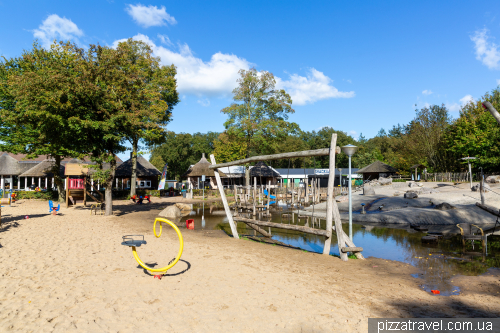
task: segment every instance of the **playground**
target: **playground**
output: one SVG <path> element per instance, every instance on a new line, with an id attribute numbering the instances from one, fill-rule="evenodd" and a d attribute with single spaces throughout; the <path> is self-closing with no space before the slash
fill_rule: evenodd
<path id="1" fill-rule="evenodd" d="M 366 332 L 368 317 L 496 317 L 500 315 L 500 287 L 497 273 L 491 270 L 479 276 L 455 276 L 452 283 L 460 288 L 460 294 L 447 297 L 433 295 L 421 288 L 421 280 L 410 275 L 419 273 L 419 268 L 404 262 L 373 258 L 344 261 L 334 257 L 246 240 L 234 240 L 221 230 L 205 229 L 186 230 L 179 223 L 184 240 L 184 251 L 178 263 L 159 281 L 137 264 L 129 247 L 121 245 L 123 234 L 143 234 L 148 244 L 137 249 L 142 260 L 150 266 L 164 267 L 176 253 L 178 245 L 170 243 L 176 235 L 164 227 L 162 237 L 156 238 L 153 233 L 153 222 L 159 211 L 168 204 L 166 199 L 158 199 L 150 204 L 138 205 L 130 201 L 115 201 L 115 216 L 90 215 L 89 208 L 78 206 L 67 208 L 62 205 L 57 216 L 49 214 L 47 201 L 21 200 L 2 209 L 3 227 L 0 231 L 0 249 L 5 260 L 1 261 L 0 298 L 0 331 L 98 331 L 135 332 L 162 328 L 174 332 L 191 331 L 204 332 L 223 331 L 325 331 Z"/>

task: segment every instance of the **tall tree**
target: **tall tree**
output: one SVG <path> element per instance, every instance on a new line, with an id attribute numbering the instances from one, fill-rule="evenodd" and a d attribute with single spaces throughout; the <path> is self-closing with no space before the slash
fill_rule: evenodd
<path id="1" fill-rule="evenodd" d="M 289 134 L 297 132 L 299 126 L 292 122 L 287 121 L 289 114 L 294 113 L 290 96 L 283 90 L 275 89 L 276 82 L 273 74 L 265 71 L 259 72 L 254 68 L 247 71 L 243 69 L 239 71 L 240 77 L 238 80 L 238 85 L 233 91 L 233 98 L 236 102 L 225 108 L 221 112 L 228 115 L 228 119 L 224 124 L 228 135 L 232 137 L 239 138 L 243 137 L 246 144 L 246 157 L 259 154 L 265 151 L 273 151 L 280 138 L 284 138 Z"/>
<path id="2" fill-rule="evenodd" d="M 54 178 L 59 194 L 59 201 L 64 200 L 64 185 L 59 173 L 61 160 L 66 157 L 83 157 L 87 143 L 83 140 L 86 134 L 81 126 L 75 126 L 73 120 L 80 116 L 82 110 L 78 107 L 78 97 L 71 92 L 76 88 L 76 61 L 79 55 L 75 51 L 75 46 L 69 43 L 54 44 L 48 51 L 35 42 L 32 50 L 24 51 L 21 57 L 9 59 L 4 58 L 0 63 L 0 117 L 2 124 L 0 143 L 2 150 L 17 153 L 25 153 L 29 159 L 43 155 L 53 158 L 55 162 L 53 170 Z"/>
<path id="3" fill-rule="evenodd" d="M 126 61 L 121 69 L 127 77 L 133 80 L 133 84 L 129 85 L 129 97 L 126 104 L 127 112 L 131 114 L 129 127 L 130 131 L 128 138 L 132 145 L 132 161 L 131 196 L 136 195 L 137 161 L 138 147 L 141 139 L 151 144 L 163 142 L 166 136 L 165 127 L 170 120 L 173 108 L 179 101 L 175 78 L 176 72 L 176 66 L 161 66 L 159 58 L 153 57 L 151 48 L 145 42 L 129 39 L 126 41 L 118 44 L 118 48 L 122 51 Z M 158 101 L 164 102 L 165 110 L 158 107 Z M 144 126 L 149 123 L 155 126 Z"/>

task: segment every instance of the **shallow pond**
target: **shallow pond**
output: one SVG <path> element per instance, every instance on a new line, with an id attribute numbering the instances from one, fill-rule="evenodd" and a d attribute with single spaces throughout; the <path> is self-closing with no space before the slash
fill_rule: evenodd
<path id="1" fill-rule="evenodd" d="M 488 236 L 487 254 L 483 255 L 480 243 L 467 243 L 466 251 L 463 253 L 462 242 L 457 230 L 457 234 L 448 234 L 436 244 L 425 244 L 420 240 L 427 233 L 417 232 L 409 227 L 405 228 L 400 225 L 367 225 L 353 224 L 353 240 L 356 245 L 364 248 L 363 255 L 367 257 L 373 257 L 404 262 L 419 268 L 420 272 L 412 276 L 422 280 L 422 288 L 428 291 L 438 289 L 443 296 L 459 294 L 460 290 L 453 283 L 453 277 L 457 275 L 479 275 L 488 272 L 498 274 L 500 265 L 500 236 Z M 181 220 L 194 219 L 195 229 L 222 229 L 231 236 L 229 224 L 222 207 L 212 206 L 203 208 L 203 205 L 193 205 L 193 211 Z M 272 228 L 265 228 L 266 231 L 270 231 L 274 240 L 312 252 L 322 253 L 324 237 L 288 230 Z M 256 216 L 257 219 L 270 221 L 278 223 L 287 223 L 325 229 L 326 221 L 318 219 L 308 220 L 302 219 L 298 220 L 298 214 L 287 211 L 286 206 L 283 211 L 275 211 L 270 218 Z M 254 236 L 254 230 L 248 227 L 243 223 L 236 223 L 239 235 Z M 330 254 L 335 255 L 339 254 L 336 238 L 333 236 Z M 343 223 L 344 231 L 348 232 L 348 223 Z M 288 216 L 281 215 L 288 212 Z"/>

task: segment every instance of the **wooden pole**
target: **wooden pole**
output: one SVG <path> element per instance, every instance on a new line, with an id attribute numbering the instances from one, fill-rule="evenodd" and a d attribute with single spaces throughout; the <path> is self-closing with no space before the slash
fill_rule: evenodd
<path id="1" fill-rule="evenodd" d="M 254 224 L 258 226 L 265 226 L 275 228 L 291 230 L 299 231 L 307 233 L 312 234 L 323 236 L 327 236 L 327 231 L 325 230 L 315 229 L 297 225 L 293 224 L 286 224 L 270 222 L 262 221 L 251 219 L 240 217 L 235 217 L 234 220 L 237 221 L 247 223 Z M 331 230 L 330 233 L 331 235 Z"/>
<path id="2" fill-rule="evenodd" d="M 257 187 L 256 183 L 256 179 L 258 178 L 254 177 L 254 181 L 253 194 L 253 216 L 256 216 L 256 185 Z"/>
<path id="3" fill-rule="evenodd" d="M 271 234 L 267 232 L 266 231 L 255 224 L 253 223 L 245 223 L 255 231 L 256 231 L 262 234 L 264 237 L 271 238 Z"/>
<path id="4" fill-rule="evenodd" d="M 476 206 L 477 206 L 490 213 L 496 216 L 500 217 L 500 210 L 493 209 L 485 205 L 478 202 L 476 202 Z"/>
<path id="5" fill-rule="evenodd" d="M 239 238 L 236 226 L 234 222 L 233 217 L 228 204 L 222 184 L 221 179 L 219 173 L 217 169 L 214 170 L 214 171 L 217 183 L 217 186 L 219 190 L 224 207 L 230 226 L 232 234 L 234 239 L 239 239 Z M 212 164 L 216 164 L 215 158 L 213 154 L 210 155 L 211 162 Z"/>
<path id="6" fill-rule="evenodd" d="M 244 164 L 252 162 L 265 161 L 284 159 L 291 158 L 309 157 L 316 156 L 325 156 L 330 154 L 330 148 L 325 148 L 323 149 L 311 150 L 295 152 L 275 154 L 271 155 L 266 155 L 256 156 L 249 158 L 218 164 L 209 166 L 209 169 L 214 169 Z M 335 152 L 337 154 L 341 153 L 340 147 L 336 147 Z"/>
<path id="7" fill-rule="evenodd" d="M 481 176 L 480 183 L 480 192 L 481 204 L 483 205 L 485 204 L 484 191 L 484 182 L 483 171 L 481 167 L 481 173 L 480 178 Z"/>
<path id="8" fill-rule="evenodd" d="M 332 224 L 333 210 L 335 201 L 334 198 L 335 164 L 335 154 L 332 148 L 332 152 L 329 157 L 329 167 L 330 173 L 328 178 L 327 199 L 327 204 L 326 227 L 327 234 L 324 245 L 323 255 L 329 255 L 331 247 L 331 243 L 333 223 Z M 347 255 L 341 251 L 343 237 L 339 238 L 339 234 L 337 234 L 338 241 L 339 251 L 340 256 L 343 261 L 347 261 L 348 259 Z M 332 136 L 331 143 L 330 147 L 336 147 L 337 135 L 335 132 Z M 335 221 L 335 226 L 337 230 L 342 230 L 341 221 Z"/>

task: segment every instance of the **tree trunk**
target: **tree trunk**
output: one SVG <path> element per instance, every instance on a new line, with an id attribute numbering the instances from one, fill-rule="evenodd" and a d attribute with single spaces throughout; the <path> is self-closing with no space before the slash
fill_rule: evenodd
<path id="1" fill-rule="evenodd" d="M 113 215 L 113 206 L 112 197 L 112 187 L 116 169 L 116 161 L 115 157 L 116 157 L 114 153 L 112 153 L 112 159 L 110 162 L 110 172 L 109 176 L 106 180 L 105 187 L 106 185 L 105 192 L 105 216 L 109 216 Z"/>
<path id="2" fill-rule="evenodd" d="M 58 202 L 65 202 L 65 194 L 64 183 L 63 179 L 60 174 L 61 157 L 56 155 L 57 156 L 53 156 L 55 160 L 55 162 L 53 170 L 52 169 L 54 179 L 58 192 Z"/>
<path id="3" fill-rule="evenodd" d="M 132 144 L 133 149 L 132 156 L 132 169 L 131 182 L 130 195 L 131 197 L 135 195 L 136 195 L 136 190 L 137 170 L 137 157 L 138 143 L 138 139 L 134 137 Z"/>

